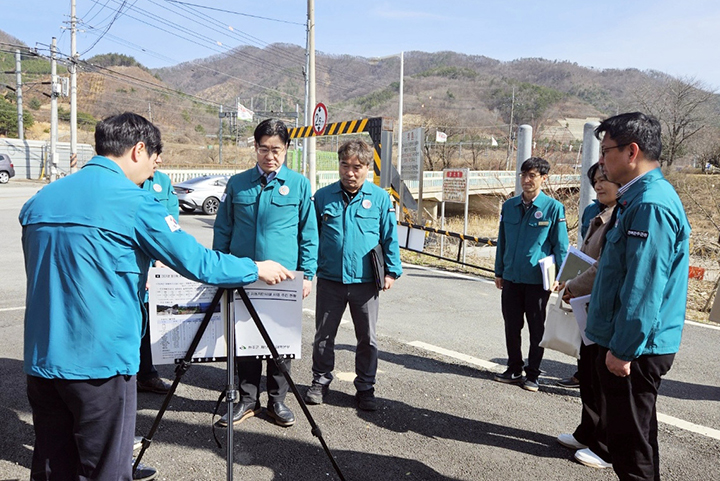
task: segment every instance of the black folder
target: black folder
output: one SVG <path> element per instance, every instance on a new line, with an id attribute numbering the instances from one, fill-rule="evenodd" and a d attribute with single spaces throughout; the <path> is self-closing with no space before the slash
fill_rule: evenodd
<path id="1" fill-rule="evenodd" d="M 380 290 L 384 289 L 385 283 L 385 267 L 384 256 L 382 246 L 379 244 L 370 251 L 372 264 L 376 287 Z"/>

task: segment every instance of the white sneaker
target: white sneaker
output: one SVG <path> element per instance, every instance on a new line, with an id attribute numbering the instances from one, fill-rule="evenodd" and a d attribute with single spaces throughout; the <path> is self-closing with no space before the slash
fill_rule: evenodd
<path id="1" fill-rule="evenodd" d="M 577 461 L 586 466 L 598 469 L 602 469 L 611 468 L 612 464 L 605 461 L 589 449 L 587 448 L 576 451 L 574 457 Z"/>
<path id="2" fill-rule="evenodd" d="M 575 439 L 573 434 L 561 434 L 557 437 L 557 441 L 562 445 L 568 448 L 578 450 L 587 448 L 587 446 L 579 442 Z"/>

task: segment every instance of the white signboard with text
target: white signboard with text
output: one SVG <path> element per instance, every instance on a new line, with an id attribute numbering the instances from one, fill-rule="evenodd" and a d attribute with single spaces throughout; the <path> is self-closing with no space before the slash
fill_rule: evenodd
<path id="1" fill-rule="evenodd" d="M 401 168 L 401 174 L 402 180 L 415 181 L 419 181 L 422 172 L 424 128 L 418 128 L 410 131 L 403 132 L 402 137 Z"/>
<path id="2" fill-rule="evenodd" d="M 217 288 L 186 279 L 170 268 L 151 268 L 148 279 L 149 291 L 148 308 L 152 355 L 154 364 L 173 364 L 184 357 L 215 295 Z M 259 281 L 244 287 L 280 355 L 294 355 L 299 359 L 301 352 L 302 297 L 302 272 L 295 272 L 295 279 L 271 286 Z M 232 313 L 226 312 L 226 302 L 222 300 L 216 309 L 193 355 L 193 359 L 213 360 L 226 357 L 225 320 L 233 316 L 236 323 L 236 356 L 262 356 L 270 353 L 238 295 Z"/>
<path id="3" fill-rule="evenodd" d="M 443 169 L 443 196 L 442 200 L 445 202 L 466 203 L 468 194 L 469 168 L 458 168 L 454 169 Z"/>

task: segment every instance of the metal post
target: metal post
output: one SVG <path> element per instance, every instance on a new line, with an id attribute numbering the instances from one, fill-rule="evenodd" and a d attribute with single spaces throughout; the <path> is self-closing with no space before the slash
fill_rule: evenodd
<path id="1" fill-rule="evenodd" d="M 315 53 L 315 27 L 314 0 L 308 0 L 308 72 L 308 109 L 314 109 L 316 102 Z M 316 137 L 311 137 L 307 139 L 307 146 L 309 169 L 308 174 L 312 192 L 316 191 Z"/>
<path id="2" fill-rule="evenodd" d="M 423 209 L 422 205 L 423 201 L 424 168 L 424 134 L 419 138 L 420 144 L 421 158 L 419 168 L 418 188 L 417 215 L 417 221 L 419 225 L 424 225 L 423 218 Z"/>
<path id="3" fill-rule="evenodd" d="M 234 416 L 235 403 L 237 403 L 239 394 L 235 385 L 234 373 L 235 367 L 235 322 L 233 296 L 234 291 L 230 290 L 226 290 L 222 300 L 226 305 L 226 344 L 227 348 L 226 359 L 227 391 L 226 395 L 227 399 L 227 414 L 228 424 L 226 430 L 226 481 L 233 481 L 234 458 L 234 428 L 232 420 Z"/>
<path id="4" fill-rule="evenodd" d="M 224 106 L 220 105 L 219 112 L 219 132 L 218 136 L 219 144 L 219 164 L 222 165 L 222 152 L 223 138 L 222 140 L 223 134 L 223 107 Z"/>
<path id="5" fill-rule="evenodd" d="M 587 175 L 588 170 L 591 166 L 599 161 L 599 140 L 595 137 L 594 132 L 595 128 L 600 125 L 598 122 L 589 122 L 584 125 L 582 152 L 581 180 L 579 203 L 579 220 L 584 210 L 596 197 L 595 191 L 592 187 Z M 577 245 L 580 246 L 583 240 L 579 228 Z"/>
<path id="6" fill-rule="evenodd" d="M 71 46 L 70 71 L 70 148 L 70 172 L 74 173 L 78 171 L 77 162 L 77 63 L 76 63 L 78 55 L 76 45 L 76 0 L 71 0 Z"/>
<path id="7" fill-rule="evenodd" d="M 398 175 L 401 176 L 401 172 L 402 166 L 401 167 L 402 147 L 403 125 L 403 108 L 404 86 L 404 51 L 400 53 L 400 74 L 399 95 L 398 140 L 398 152 L 397 167 Z M 402 201 L 402 194 L 400 193 L 401 203 Z"/>
<path id="8" fill-rule="evenodd" d="M 391 186 L 392 166 L 392 132 L 384 130 L 381 133 L 381 161 L 380 188 L 386 189 Z"/>
<path id="9" fill-rule="evenodd" d="M 57 178 L 57 166 L 58 162 L 57 153 L 58 119 L 57 97 L 59 90 L 57 71 L 57 62 L 56 58 L 57 50 L 57 39 L 53 36 L 51 46 L 51 142 L 50 165 L 50 182 L 54 182 Z"/>
<path id="10" fill-rule="evenodd" d="M 518 195 L 522 192 L 521 185 L 521 180 L 517 174 L 520 174 L 520 170 L 523 162 L 532 156 L 532 127 L 528 125 L 524 124 L 518 127 L 518 144 L 517 155 L 515 191 L 514 195 Z"/>
<path id="11" fill-rule="evenodd" d="M 23 110 L 22 87 L 21 62 L 21 54 L 19 49 L 15 50 L 16 68 L 16 83 L 17 105 L 17 114 L 18 136 L 19 140 L 24 140 L 24 129 Z"/>

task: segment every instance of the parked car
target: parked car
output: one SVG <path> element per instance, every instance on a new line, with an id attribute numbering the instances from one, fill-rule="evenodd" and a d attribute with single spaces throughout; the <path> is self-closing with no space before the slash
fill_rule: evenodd
<path id="1" fill-rule="evenodd" d="M 211 215 L 216 214 L 221 199 L 230 176 L 218 175 L 212 175 L 193 178 L 186 181 L 174 184 L 174 190 L 178 197 L 180 208 L 185 212 L 191 213 L 200 208 L 204 214 Z"/>
<path id="2" fill-rule="evenodd" d="M 14 166 L 10 158 L 7 154 L 0 154 L 0 184 L 4 184 L 8 182 L 10 178 L 15 177 L 15 171 Z"/>

